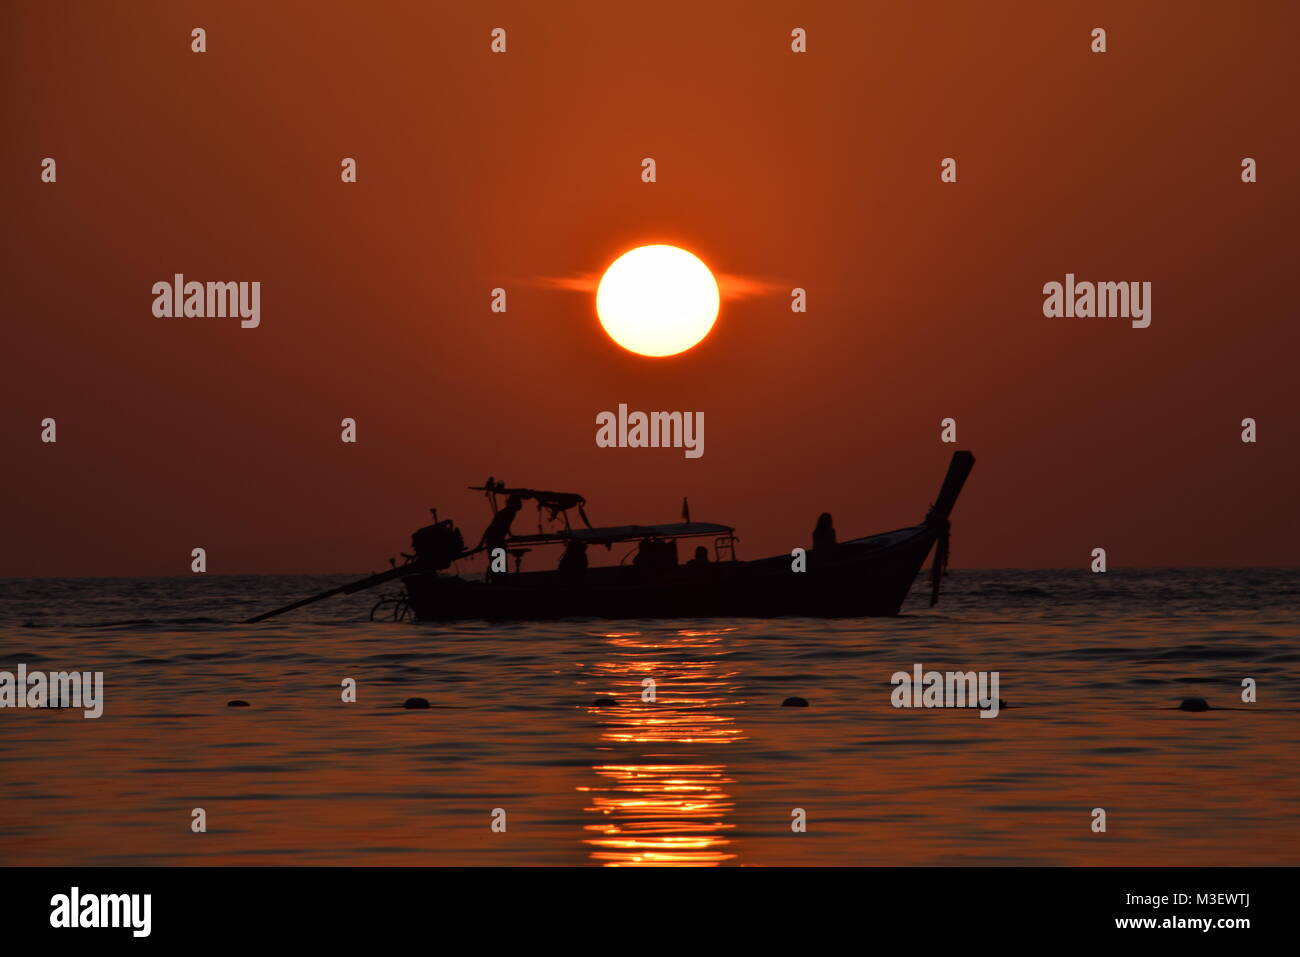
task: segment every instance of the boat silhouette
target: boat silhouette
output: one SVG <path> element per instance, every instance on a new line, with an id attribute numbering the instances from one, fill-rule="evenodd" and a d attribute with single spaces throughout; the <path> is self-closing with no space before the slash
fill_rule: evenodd
<path id="1" fill-rule="evenodd" d="M 405 592 L 393 600 L 395 618 L 408 614 L 418 621 L 489 620 L 548 620 L 569 618 L 775 617 L 780 616 L 844 617 L 897 615 L 932 549 L 931 605 L 936 604 L 947 559 L 951 513 L 976 460 L 969 451 L 956 451 L 935 501 L 920 524 L 865 537 L 836 541 L 829 514 L 819 519 L 811 549 L 754 560 L 737 559 L 735 529 L 728 525 L 691 521 L 685 501 L 681 523 L 592 527 L 587 520 L 583 495 L 508 486 L 491 478 L 473 490 L 484 492 L 494 515 L 477 544 L 469 548 L 451 520 L 436 521 L 412 534 L 413 553 L 387 572 L 365 578 L 249 619 L 250 624 L 333 595 L 354 593 L 392 581 L 401 581 Z M 564 527 L 532 534 L 515 534 L 513 524 L 527 501 Z M 488 557 L 489 571 L 481 576 L 465 576 L 449 571 L 457 561 L 480 555 Z M 603 545 L 611 552 L 617 545 L 631 545 L 617 564 L 590 565 L 587 553 Z M 525 559 L 535 564 L 534 551 L 558 547 L 561 557 L 552 569 L 523 570 Z M 694 559 L 680 562 L 677 544 L 694 540 L 712 544 L 696 547 Z M 575 528 L 569 517 L 576 510 L 583 525 Z"/>

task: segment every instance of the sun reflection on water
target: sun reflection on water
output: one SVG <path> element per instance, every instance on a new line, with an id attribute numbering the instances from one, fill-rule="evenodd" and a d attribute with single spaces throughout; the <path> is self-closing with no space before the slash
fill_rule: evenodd
<path id="1" fill-rule="evenodd" d="M 726 670 L 724 639 L 731 628 L 705 631 L 684 629 L 662 634 L 621 633 L 600 635 L 607 643 L 609 657 L 586 668 L 587 684 L 599 694 L 614 697 L 620 704 L 614 708 L 589 710 L 602 723 L 600 750 L 612 752 L 609 761 L 592 766 L 600 781 L 577 789 L 589 797 L 586 812 L 599 816 L 599 821 L 584 826 L 584 843 L 592 847 L 591 858 L 606 866 L 714 866 L 737 858 L 726 817 L 734 808 L 726 766 L 711 750 L 745 738 L 743 732 L 722 708 L 739 704 L 734 672 Z M 654 680 L 654 702 L 643 700 L 647 677 Z"/>

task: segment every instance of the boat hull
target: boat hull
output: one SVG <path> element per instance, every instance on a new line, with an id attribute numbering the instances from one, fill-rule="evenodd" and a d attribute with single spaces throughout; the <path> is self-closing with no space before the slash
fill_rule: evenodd
<path id="1" fill-rule="evenodd" d="M 806 616 L 819 617 L 897 616 L 938 535 L 932 527 L 924 525 L 838 545 L 831 553 L 809 550 L 806 571 L 793 572 L 791 555 L 747 562 L 729 561 L 698 565 L 688 564 L 657 571 L 628 566 L 590 568 L 576 576 L 555 572 L 500 574 L 488 581 L 431 573 L 414 574 L 404 579 L 407 599 L 414 618 L 422 621 L 481 620 L 550 620 L 568 618 L 662 618 Z"/>

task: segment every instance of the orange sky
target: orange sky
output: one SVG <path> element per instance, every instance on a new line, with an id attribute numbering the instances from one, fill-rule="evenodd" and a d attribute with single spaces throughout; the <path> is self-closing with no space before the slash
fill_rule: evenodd
<path id="1" fill-rule="evenodd" d="M 437 505 L 476 541 L 487 509 L 465 486 L 486 478 L 586 494 L 594 523 L 673 521 L 686 494 L 695 518 L 737 525 L 745 558 L 805 545 L 819 510 L 831 510 L 844 538 L 919 521 L 936 492 L 952 447 L 939 444 L 939 419 L 951 415 L 979 463 L 954 516 L 953 566 L 1087 566 L 1092 547 L 1107 547 L 1111 565 L 1295 565 L 1297 448 L 1294 301 L 1299 8 L 1290 3 L 795 3 L 47 4 L 23 1 L 0 12 L 7 130 L 0 152 L 6 270 L 0 428 L 0 576 L 188 574 L 191 547 L 207 548 L 210 572 L 377 571 Z M 595 274 L 628 247 L 653 242 L 681 244 L 722 272 L 779 290 L 725 302 L 714 333 L 690 354 L 654 361 L 623 352 L 601 333 L 590 296 L 544 280 Z M 1153 324 L 1044 318 L 1041 287 L 1070 271 L 1081 279 L 1152 281 Z M 261 281 L 262 324 L 154 318 L 150 286 L 180 271 L 189 279 Z M 639 410 L 704 410 L 707 453 L 595 447 L 595 414 L 624 402 Z M 359 420 L 359 445 L 339 442 L 341 417 Z M 790 313 L 788 289 L 808 289 L 809 313 Z M 341 157 L 357 157 L 359 183 L 339 182 Z M 1258 159 L 1259 183 L 1240 183 L 1241 157 Z M 1092 27 L 1108 29 L 1109 53 L 1089 52 Z M 494 26 L 508 29 L 508 54 L 488 52 Z M 793 26 L 808 29 L 808 54 L 788 50 Z M 1238 440 L 1244 416 L 1259 420 L 1258 444 Z M 944 156 L 958 159 L 958 183 L 938 182 Z M 38 181 L 43 157 L 57 158 L 58 184 Z M 38 440 L 43 417 L 58 419 L 58 444 Z M 509 312 L 488 311 L 494 286 L 508 289 Z M 207 28 L 208 53 L 190 53 L 192 27 Z M 640 182 L 642 157 L 657 159 L 658 183 Z"/>

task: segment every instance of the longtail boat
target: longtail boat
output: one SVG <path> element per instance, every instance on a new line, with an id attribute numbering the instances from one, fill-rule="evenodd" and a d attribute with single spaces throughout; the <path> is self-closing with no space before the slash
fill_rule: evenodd
<path id="1" fill-rule="evenodd" d="M 919 525 L 838 542 L 827 514 L 818 522 L 811 548 L 754 560 L 739 560 L 735 529 L 729 525 L 691 521 L 685 500 L 681 523 L 593 527 L 587 520 L 583 495 L 508 486 L 491 478 L 472 490 L 484 492 L 494 515 L 476 545 L 467 548 L 461 533 L 450 520 L 436 521 L 412 534 L 413 553 L 391 569 L 250 619 L 252 623 L 332 595 L 352 593 L 400 579 L 405 592 L 389 600 L 394 617 L 410 616 L 419 621 L 488 620 L 548 620 L 570 618 L 772 617 L 777 616 L 844 617 L 897 615 L 932 550 L 931 605 L 936 604 L 948 555 L 950 516 L 975 460 L 970 451 L 955 451 L 937 497 Z M 531 501 L 560 528 L 517 534 L 513 526 L 525 502 Z M 535 550 L 558 547 L 560 560 L 551 568 L 523 570 Z M 481 554 L 488 558 L 489 570 L 483 575 L 462 575 L 452 570 L 455 563 Z M 610 553 L 625 544 L 617 564 L 590 565 L 588 554 L 603 545 Z M 680 561 L 678 542 L 701 542 L 690 560 Z M 583 524 L 575 528 L 569 517 L 574 510 Z"/>

